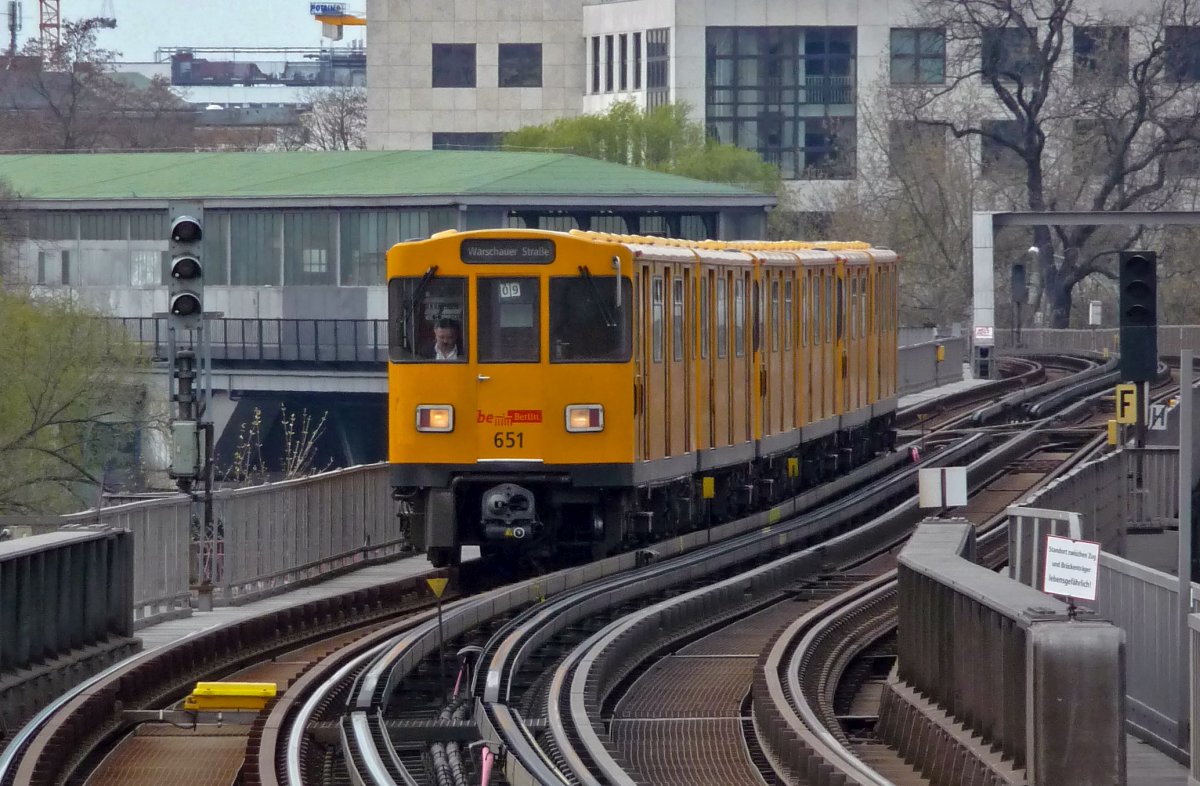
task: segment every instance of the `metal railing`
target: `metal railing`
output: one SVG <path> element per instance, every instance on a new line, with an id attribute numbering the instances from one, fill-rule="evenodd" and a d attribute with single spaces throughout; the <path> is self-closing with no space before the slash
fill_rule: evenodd
<path id="1" fill-rule="evenodd" d="M 205 538 L 205 564 L 200 564 L 200 528 L 191 521 L 191 502 L 182 495 L 88 511 L 63 517 L 63 523 L 70 527 L 128 530 L 134 533 L 133 604 L 136 625 L 189 613 L 193 584 L 202 576 L 210 580 L 215 604 L 235 604 L 278 592 L 299 581 L 307 580 L 365 561 L 395 556 L 407 546 L 406 535 L 394 511 L 387 465 L 382 463 L 327 472 L 318 476 L 214 493 L 215 532 Z"/>
<path id="2" fill-rule="evenodd" d="M 1018 767 L 1027 769 L 1030 784 L 1112 782 L 1112 773 L 1124 773 L 1124 716 L 1122 674 L 1124 635 L 1108 622 L 1090 620 L 1068 621 L 1067 604 L 973 563 L 974 528 L 967 522 L 926 522 L 919 527 L 900 554 L 898 572 L 899 587 L 898 676 L 1002 753 Z M 1087 707 L 1087 712 L 1061 716 L 1067 707 Z"/>
<path id="3" fill-rule="evenodd" d="M 949 337 L 933 341 L 900 347 L 898 358 L 898 395 L 904 395 L 963 380 L 963 360 L 967 349 L 964 337 Z M 938 347 L 944 347 L 944 361 L 938 361 Z"/>
<path id="4" fill-rule="evenodd" d="M 219 362 L 240 362 L 384 363 L 388 357 L 387 320 L 317 319 L 256 319 L 222 318 L 209 321 L 213 360 Z M 117 319 L 135 341 L 147 347 L 157 359 L 167 357 L 167 319 L 152 317 L 142 318 L 122 317 Z"/>
<path id="5" fill-rule="evenodd" d="M 1021 333 L 1021 351 L 1042 352 L 1081 350 L 1119 352 L 1119 330 L 1115 328 L 1071 329 L 1036 329 L 1024 328 Z M 1158 330 L 1158 350 L 1160 355 L 1178 355 L 1182 349 L 1195 349 L 1200 347 L 1200 325 L 1159 325 Z M 1012 330 L 998 328 L 995 332 L 997 347 L 1011 349 L 1015 345 Z"/>
<path id="6" fill-rule="evenodd" d="M 1083 603 L 1123 630 L 1126 636 L 1126 683 L 1129 725 L 1142 737 L 1154 740 L 1156 746 L 1177 755 L 1186 755 L 1186 740 L 1182 733 L 1187 726 L 1187 707 L 1181 701 L 1185 676 L 1181 671 L 1179 640 L 1178 581 L 1174 576 L 1102 551 L 1096 589 L 1097 601 Z M 1079 514 L 1068 510 L 1009 508 L 1009 576 L 1027 586 L 1038 587 L 1042 571 L 1041 559 L 1046 535 L 1091 539 L 1090 527 L 1082 526 Z"/>
<path id="7" fill-rule="evenodd" d="M 131 612 L 132 586 L 129 578 L 133 543 L 125 532 L 59 532 L 0 543 L 0 734 L 24 721 L 42 704 L 82 676 L 86 676 L 137 650 Z M 37 668 L 58 658 L 74 660 L 72 669 Z"/>

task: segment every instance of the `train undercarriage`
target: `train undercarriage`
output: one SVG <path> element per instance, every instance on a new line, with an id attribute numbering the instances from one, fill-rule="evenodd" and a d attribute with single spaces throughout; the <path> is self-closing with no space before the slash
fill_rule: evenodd
<path id="1" fill-rule="evenodd" d="M 462 545 L 479 544 L 481 557 L 528 563 L 549 568 L 591 560 L 707 526 L 719 524 L 770 507 L 819 484 L 838 477 L 895 446 L 894 413 L 887 413 L 852 429 L 836 431 L 780 453 L 699 473 L 642 485 L 614 487 L 575 485 L 567 474 L 458 474 L 446 488 L 396 489 L 400 515 L 408 527 L 414 547 L 427 553 L 436 568 L 459 564 Z"/>

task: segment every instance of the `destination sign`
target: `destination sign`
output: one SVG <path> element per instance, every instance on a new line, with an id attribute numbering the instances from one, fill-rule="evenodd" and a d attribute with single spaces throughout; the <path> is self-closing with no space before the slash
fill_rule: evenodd
<path id="1" fill-rule="evenodd" d="M 460 254 L 463 262 L 471 264 L 549 264 L 555 260 L 556 252 L 554 241 L 542 239 L 509 239 L 464 239 L 461 244 Z"/>

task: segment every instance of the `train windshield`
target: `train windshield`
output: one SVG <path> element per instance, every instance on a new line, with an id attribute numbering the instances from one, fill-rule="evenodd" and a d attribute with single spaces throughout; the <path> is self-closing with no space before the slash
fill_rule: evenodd
<path id="1" fill-rule="evenodd" d="M 466 362 L 467 358 L 466 279 L 462 277 L 448 277 L 436 276 L 432 267 L 424 276 L 394 278 L 389 281 L 389 355 L 392 362 L 403 363 L 420 362 Z"/>
<path id="2" fill-rule="evenodd" d="M 619 308 L 616 302 L 616 291 L 613 276 L 551 277 L 550 282 L 550 332 L 551 362 L 625 362 L 630 359 L 632 344 L 631 334 L 632 286 L 630 279 L 622 277 L 622 294 Z"/>

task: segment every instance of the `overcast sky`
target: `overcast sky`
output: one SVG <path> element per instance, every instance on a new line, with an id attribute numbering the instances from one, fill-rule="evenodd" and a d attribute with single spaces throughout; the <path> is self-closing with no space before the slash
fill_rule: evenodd
<path id="1" fill-rule="evenodd" d="M 308 0 L 110 0 L 60 0 L 63 20 L 97 16 L 110 4 L 117 19 L 117 29 L 101 31 L 98 39 L 101 46 L 120 51 L 125 61 L 152 61 L 156 48 L 182 46 L 205 47 L 313 47 L 322 45 L 321 25 L 309 15 Z M 22 38 L 37 36 L 38 0 L 21 0 L 23 21 Z M 366 0 L 351 0 L 347 4 L 349 12 L 363 14 Z M 362 28 L 346 28 L 348 38 L 362 38 Z M 7 19 L 3 19 L 3 38 L 7 41 Z M 8 4 L 4 2 L 0 14 L 5 13 Z"/>

